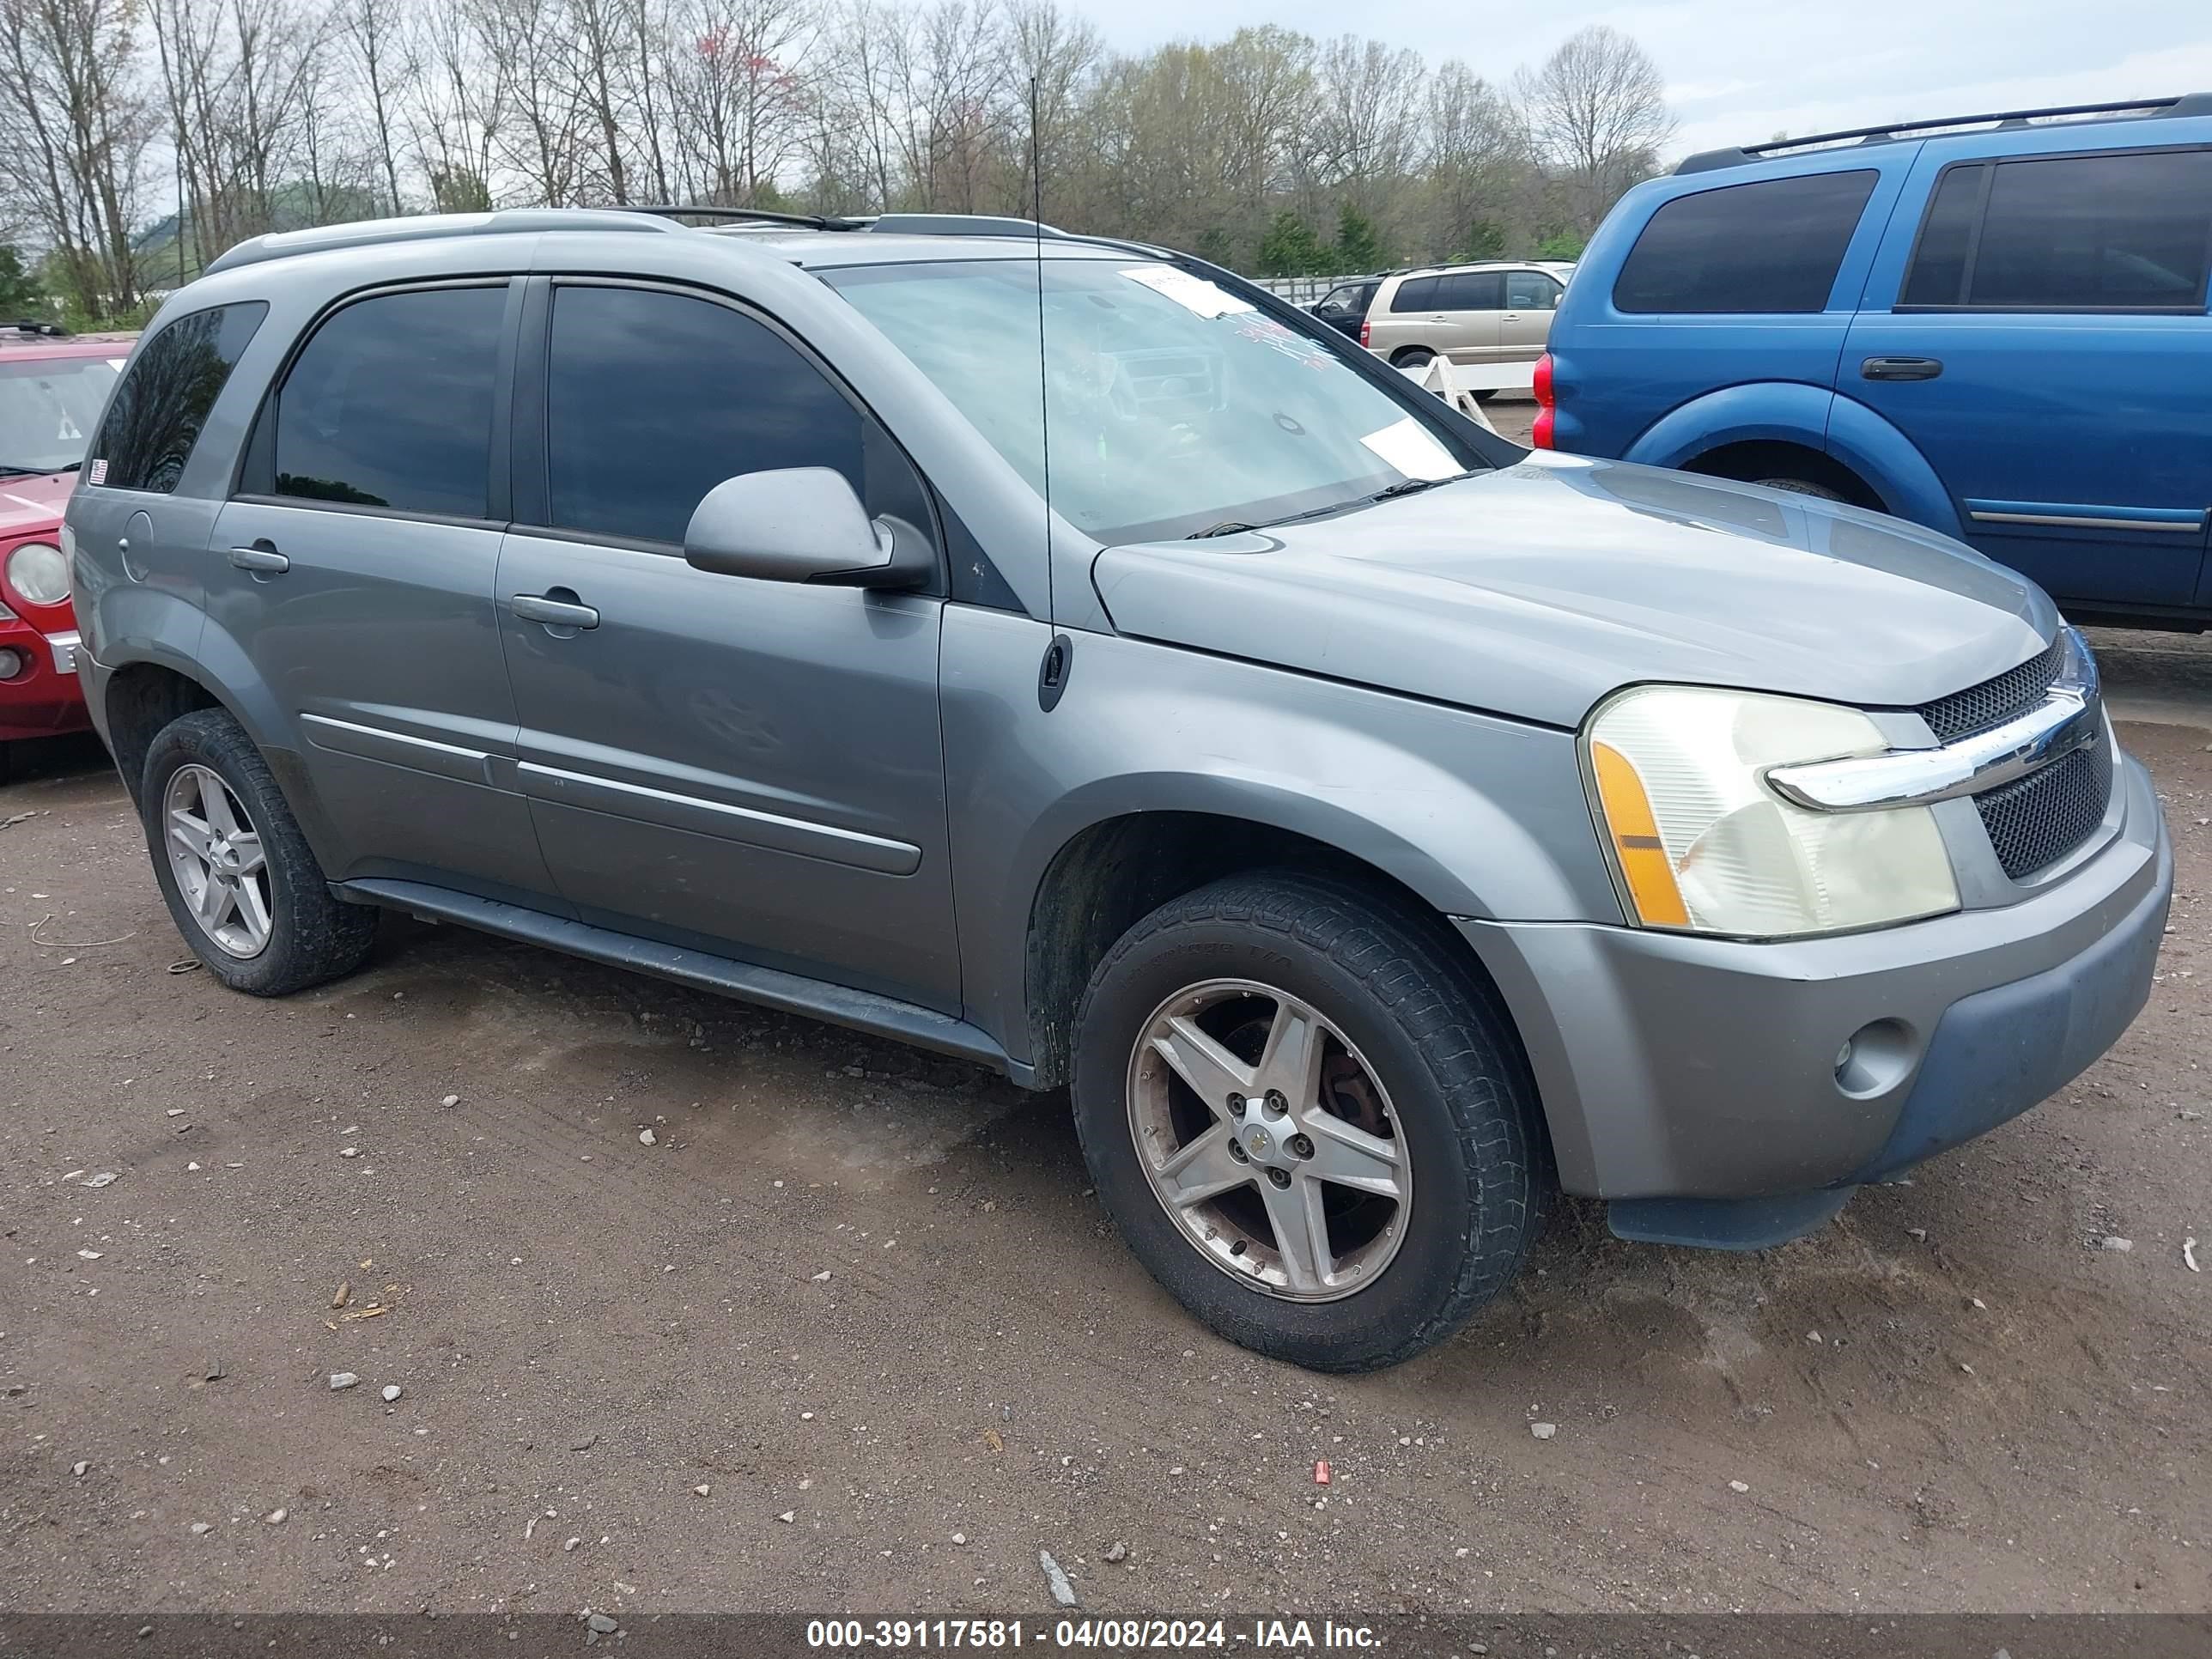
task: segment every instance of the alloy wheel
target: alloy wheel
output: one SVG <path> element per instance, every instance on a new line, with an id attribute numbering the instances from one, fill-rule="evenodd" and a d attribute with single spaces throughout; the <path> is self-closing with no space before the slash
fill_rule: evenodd
<path id="1" fill-rule="evenodd" d="M 1198 1250 L 1229 1276 L 1271 1296 L 1302 1302 L 1333 1301 L 1374 1284 L 1402 1243 L 1413 1193 L 1409 1149 L 1376 1073 L 1342 1032 L 1305 1000 L 1258 981 L 1220 978 L 1187 988 L 1161 1003 L 1144 1025 L 1131 1057 L 1127 1087 L 1129 1124 L 1141 1164 L 1162 1206 Z"/>
<path id="2" fill-rule="evenodd" d="M 214 770 L 189 763 L 172 775 L 164 793 L 162 817 L 167 856 L 179 894 L 201 933 L 220 950 L 232 957 L 246 960 L 258 956 L 268 946 L 273 926 L 269 874 L 261 836 L 237 796 Z"/>

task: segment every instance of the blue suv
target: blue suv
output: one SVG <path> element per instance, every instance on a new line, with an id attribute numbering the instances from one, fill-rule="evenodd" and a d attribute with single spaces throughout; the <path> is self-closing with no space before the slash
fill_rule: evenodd
<path id="1" fill-rule="evenodd" d="M 2212 627 L 2207 520 L 2212 511 L 2212 319 L 2207 315 L 2207 265 L 2212 265 L 2212 94 L 2176 99 L 1970 117 L 1702 153 L 1621 198 L 1594 239 L 1558 313 L 1537 377 L 1539 447 L 1719 475 L 1877 507 L 1955 537 L 2036 580 L 2075 615 L 2165 626 Z"/>

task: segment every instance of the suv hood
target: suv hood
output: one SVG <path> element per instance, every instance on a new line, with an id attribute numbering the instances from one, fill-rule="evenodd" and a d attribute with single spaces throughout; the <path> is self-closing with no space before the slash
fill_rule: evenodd
<path id="1" fill-rule="evenodd" d="M 1565 727 L 1577 727 L 1594 703 L 1623 684 L 1666 681 L 1777 691 L 1866 706 L 1922 704 L 2013 668 L 2047 644 L 2060 620 L 2039 588 L 1950 539 L 1897 520 L 1809 497 L 1626 464 L 1547 456 L 1328 519 L 1210 539 L 1108 548 L 1094 562 L 1094 585 L 1119 632 Z"/>

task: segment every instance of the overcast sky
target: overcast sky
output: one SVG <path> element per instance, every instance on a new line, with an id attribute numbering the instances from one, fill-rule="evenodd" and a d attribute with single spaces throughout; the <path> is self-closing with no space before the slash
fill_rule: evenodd
<path id="1" fill-rule="evenodd" d="M 1606 22 L 1640 40 L 1665 74 L 1680 125 L 1674 154 L 1792 133 L 1868 125 L 1884 120 L 2212 90 L 2212 0 L 1684 0 L 1606 5 L 1579 0 L 1364 0 L 1353 7 L 1328 0 L 1078 0 L 1116 48 L 1131 49 L 1177 38 L 1217 39 L 1240 26 L 1273 21 L 1321 37 L 1350 31 L 1419 50 L 1433 63 L 1455 55 L 1498 82 L 1586 23 Z"/>

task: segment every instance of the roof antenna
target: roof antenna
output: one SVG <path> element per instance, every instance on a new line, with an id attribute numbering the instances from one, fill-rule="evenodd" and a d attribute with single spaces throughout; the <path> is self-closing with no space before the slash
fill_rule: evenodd
<path id="1" fill-rule="evenodd" d="M 1030 82 L 1030 143 L 1032 173 L 1032 212 L 1039 333 L 1040 428 L 1043 478 L 1042 492 L 1045 509 L 1045 563 L 1048 625 L 1056 620 L 1053 581 L 1054 559 L 1051 501 L 1051 467 L 1049 450 L 1048 380 L 1046 369 L 1046 311 L 1043 289 L 1043 228 L 1042 218 L 1042 181 L 1039 82 L 1033 74 Z"/>

